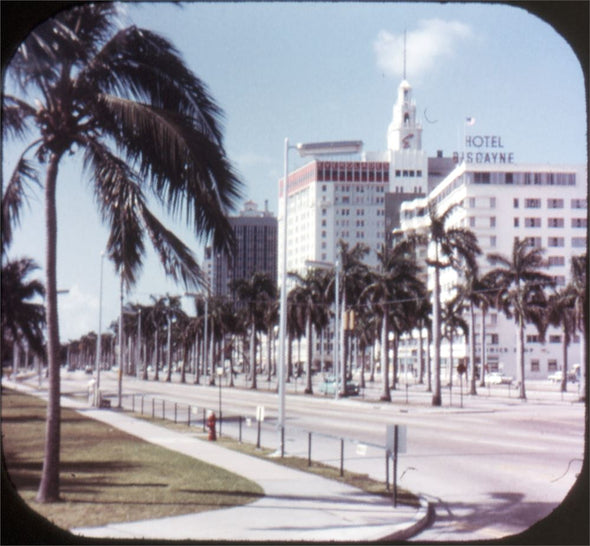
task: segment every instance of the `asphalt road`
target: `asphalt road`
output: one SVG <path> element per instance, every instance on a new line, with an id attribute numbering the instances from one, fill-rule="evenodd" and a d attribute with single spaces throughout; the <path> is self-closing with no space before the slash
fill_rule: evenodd
<path id="1" fill-rule="evenodd" d="M 407 426 L 407 450 L 398 457 L 398 482 L 400 486 L 421 494 L 436 503 L 436 518 L 432 526 L 413 539 L 417 541 L 467 541 L 497 539 L 522 532 L 547 515 L 560 504 L 576 480 L 584 455 L 584 405 L 577 402 L 577 389 L 562 396 L 556 386 L 543 383 L 529 385 L 528 401 L 522 402 L 504 385 L 481 390 L 477 397 L 464 396 L 462 409 L 458 389 L 453 390 L 452 405 L 448 390 L 444 394 L 442 408 L 433 408 L 423 386 L 412 385 L 393 392 L 394 403 L 378 402 L 379 388 L 367 389 L 363 397 L 335 400 L 331 397 L 302 395 L 303 383 L 289 384 L 286 405 L 286 453 L 308 457 L 311 431 L 312 458 L 338 467 L 344 451 L 344 467 L 384 481 L 393 470 L 385 458 L 386 426 L 395 424 Z M 124 406 L 131 407 L 130 393 L 143 393 L 145 412 L 165 413 L 171 419 L 175 401 L 178 421 L 186 420 L 187 404 L 191 405 L 192 423 L 201 419 L 204 407 L 219 412 L 220 387 L 178 383 L 178 376 L 171 383 L 135 380 L 126 376 L 123 380 Z M 259 405 L 265 407 L 265 420 L 261 428 L 261 445 L 278 449 L 279 439 L 276 424 L 278 395 L 261 377 L 259 391 L 222 386 L 223 434 L 239 437 L 238 416 L 243 416 L 241 431 L 244 441 L 257 442 L 256 410 Z M 85 392 L 90 375 L 65 372 L 62 383 L 63 392 Z M 116 373 L 108 372 L 101 375 L 101 387 L 109 397 L 117 393 Z M 136 394 L 133 402 L 138 410 L 141 397 Z"/>

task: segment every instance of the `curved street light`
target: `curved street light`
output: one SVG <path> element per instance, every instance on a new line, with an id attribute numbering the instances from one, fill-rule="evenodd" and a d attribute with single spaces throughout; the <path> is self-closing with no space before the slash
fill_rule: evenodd
<path id="1" fill-rule="evenodd" d="M 285 381 L 286 347 L 285 349 L 287 298 L 286 286 L 287 274 L 287 249 L 288 191 L 288 158 L 289 150 L 296 149 L 302 157 L 311 156 L 351 154 L 361 152 L 363 141 L 334 141 L 310 143 L 300 143 L 293 146 L 289 146 L 289 139 L 285 137 L 284 146 L 283 207 L 282 213 L 283 219 L 283 232 L 281 270 L 280 306 L 279 329 L 279 390 L 279 414 L 280 456 L 284 457 L 285 440 L 284 442 L 285 424 Z"/>

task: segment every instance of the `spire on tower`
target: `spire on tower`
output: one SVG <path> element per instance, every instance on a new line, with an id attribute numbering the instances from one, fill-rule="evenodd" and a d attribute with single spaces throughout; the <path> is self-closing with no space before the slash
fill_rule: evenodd
<path id="1" fill-rule="evenodd" d="M 404 39 L 403 58 L 403 80 L 406 80 L 406 29 L 404 29 Z"/>

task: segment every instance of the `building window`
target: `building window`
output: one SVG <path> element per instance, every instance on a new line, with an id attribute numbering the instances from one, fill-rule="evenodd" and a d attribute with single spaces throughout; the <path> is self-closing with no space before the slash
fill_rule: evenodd
<path id="1" fill-rule="evenodd" d="M 571 221 L 571 227 L 576 228 L 586 228 L 587 226 L 587 219 L 585 218 L 572 218 Z"/>
<path id="2" fill-rule="evenodd" d="M 518 198 L 514 198 L 513 201 L 513 208 L 519 208 L 519 200 Z"/>
<path id="3" fill-rule="evenodd" d="M 401 175 L 401 170 L 395 170 L 395 177 L 400 177 Z"/>
<path id="4" fill-rule="evenodd" d="M 490 200 L 490 208 L 495 209 L 496 207 L 496 197 L 491 197 Z"/>
<path id="5" fill-rule="evenodd" d="M 488 172 L 474 172 L 474 183 L 485 184 L 489 184 L 490 182 L 490 173 Z"/>
<path id="6" fill-rule="evenodd" d="M 572 240 L 572 247 L 575 248 L 581 248 L 586 247 L 586 238 L 584 237 L 573 237 Z"/>
<path id="7" fill-rule="evenodd" d="M 508 184 L 513 184 L 513 174 L 512 172 L 508 172 L 506 173 L 505 174 L 505 183 Z"/>
<path id="8" fill-rule="evenodd" d="M 562 199 L 548 199 L 547 204 L 548 208 L 553 209 L 560 209 L 564 207 L 564 200 Z"/>
<path id="9" fill-rule="evenodd" d="M 532 335 L 530 334 L 526 336 L 526 339 L 527 343 L 538 343 L 539 341 L 539 336 L 537 335 Z"/>
<path id="10" fill-rule="evenodd" d="M 548 360 L 548 372 L 552 372 L 557 371 L 557 360 L 555 360 L 551 359 L 553 360 Z"/>
<path id="11" fill-rule="evenodd" d="M 514 227 L 519 227 L 519 219 L 520 218 L 516 217 L 514 219 L 513 225 L 514 223 Z"/>
<path id="12" fill-rule="evenodd" d="M 548 218 L 548 227 L 553 228 L 559 228 L 564 227 L 564 219 L 562 218 Z"/>
<path id="13" fill-rule="evenodd" d="M 548 240 L 548 246 L 551 247 L 563 247 L 564 245 L 564 238 L 562 237 L 549 237 Z"/>
<path id="14" fill-rule="evenodd" d="M 469 217 L 469 226 L 472 228 L 474 228 L 476 223 L 476 218 L 474 217 Z"/>
<path id="15" fill-rule="evenodd" d="M 498 345 L 499 343 L 499 335 L 496 333 L 494 333 L 490 335 L 490 344 L 493 345 Z"/>
<path id="16" fill-rule="evenodd" d="M 490 216 L 490 227 L 492 228 L 496 227 L 496 217 L 492 216 L 491 218 Z"/>
<path id="17" fill-rule="evenodd" d="M 528 198 L 530 199 L 525 199 L 525 205 L 524 203 L 525 208 L 540 208 L 541 206 L 541 199 L 535 198 Z"/>
<path id="18" fill-rule="evenodd" d="M 563 256 L 549 256 L 548 259 L 548 265 L 551 266 L 561 266 L 565 265 L 565 257 Z"/>
<path id="19" fill-rule="evenodd" d="M 540 370 L 540 365 L 539 360 L 535 359 L 536 360 L 531 360 L 530 367 L 530 371 L 533 372 L 539 372 Z"/>
<path id="20" fill-rule="evenodd" d="M 525 238 L 527 245 L 527 246 L 535 248 L 541 248 L 542 243 L 541 242 L 541 237 L 529 237 Z"/>
<path id="21" fill-rule="evenodd" d="M 525 227 L 541 227 L 541 218 L 535 217 L 528 217 L 524 219 L 525 221 L 524 223 Z"/>
<path id="22" fill-rule="evenodd" d="M 586 200 L 580 199 L 572 199 L 571 202 L 571 208 L 574 209 L 585 209 L 587 208 L 587 204 Z"/>
<path id="23" fill-rule="evenodd" d="M 496 248 L 496 236 L 490 236 L 490 247 Z"/>

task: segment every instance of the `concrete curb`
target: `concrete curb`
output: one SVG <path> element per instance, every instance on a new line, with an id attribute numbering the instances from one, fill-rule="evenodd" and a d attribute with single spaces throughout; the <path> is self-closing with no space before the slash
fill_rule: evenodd
<path id="1" fill-rule="evenodd" d="M 380 542 L 401 541 L 405 541 L 419 533 L 431 525 L 435 518 L 435 509 L 433 504 L 422 497 L 420 497 L 420 509 L 417 515 L 413 518 L 415 521 L 403 529 L 397 531 L 379 539 Z"/>

